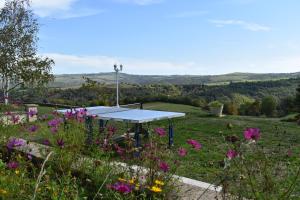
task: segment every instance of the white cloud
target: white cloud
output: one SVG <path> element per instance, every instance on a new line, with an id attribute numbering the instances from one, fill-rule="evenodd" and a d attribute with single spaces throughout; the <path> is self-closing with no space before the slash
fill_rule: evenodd
<path id="1" fill-rule="evenodd" d="M 84 17 L 98 14 L 104 11 L 102 10 L 90 9 L 84 8 L 76 9 L 76 10 L 73 8 L 74 4 L 79 0 L 31 0 L 31 2 L 32 8 L 35 13 L 36 14 L 41 17 L 50 17 L 62 19 L 80 17 Z M 0 0 L 0 7 L 3 7 L 5 0 Z"/>
<path id="2" fill-rule="evenodd" d="M 256 23 L 248 22 L 241 20 L 208 20 L 212 23 L 216 25 L 215 26 L 220 28 L 231 25 L 234 26 L 238 26 L 246 30 L 255 31 L 253 32 L 264 31 L 270 31 L 271 29 L 270 27 L 263 25 L 258 24 Z"/>
<path id="3" fill-rule="evenodd" d="M 52 53 L 46 53 L 41 55 L 47 56 L 53 59 L 56 63 L 53 69 L 55 74 L 63 74 L 86 73 L 112 72 L 112 66 L 117 63 L 122 63 L 125 67 L 124 73 L 139 74 L 162 74 L 166 75 L 171 74 L 175 74 L 192 73 L 191 70 L 192 68 L 195 72 L 195 62 L 178 63 L 165 61 L 159 61 L 149 60 L 130 58 L 120 58 L 104 56 L 81 56 L 64 54 Z M 202 73 L 199 70 L 198 73 Z"/>
<path id="4" fill-rule="evenodd" d="M 174 14 L 169 15 L 166 17 L 171 18 L 188 18 L 193 17 L 202 16 L 208 13 L 208 11 L 204 11 L 200 10 L 201 11 L 186 11 Z"/>
<path id="5" fill-rule="evenodd" d="M 129 3 L 143 6 L 148 5 L 160 3 L 164 1 L 165 0 L 113 0 L 115 1 L 123 3 Z"/>

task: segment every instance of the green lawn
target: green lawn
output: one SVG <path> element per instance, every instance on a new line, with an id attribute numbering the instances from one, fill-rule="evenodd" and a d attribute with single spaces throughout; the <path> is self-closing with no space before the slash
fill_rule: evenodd
<path id="1" fill-rule="evenodd" d="M 182 165 L 179 169 L 178 174 L 187 177 L 204 181 L 214 182 L 217 173 L 222 169 L 219 163 L 222 161 L 227 150 L 227 147 L 224 141 L 224 136 L 234 134 L 243 137 L 243 130 L 247 127 L 256 127 L 261 129 L 262 135 L 262 142 L 261 144 L 267 147 L 274 147 L 279 143 L 287 148 L 291 148 L 295 154 L 299 155 L 300 151 L 300 127 L 296 123 L 282 122 L 276 118 L 263 118 L 240 116 L 226 116 L 221 118 L 209 117 L 206 112 L 197 107 L 165 103 L 150 103 L 144 105 L 144 109 L 152 109 L 172 111 L 183 112 L 187 114 L 185 118 L 175 120 L 175 151 L 179 146 L 187 147 L 186 140 L 191 138 L 199 141 L 203 145 L 203 149 L 199 152 L 194 151 L 190 151 L 188 155 L 183 159 Z M 167 127 L 167 122 L 164 121 L 151 124 L 152 127 L 159 126 Z M 228 122 L 234 126 L 230 131 L 227 127 Z"/>

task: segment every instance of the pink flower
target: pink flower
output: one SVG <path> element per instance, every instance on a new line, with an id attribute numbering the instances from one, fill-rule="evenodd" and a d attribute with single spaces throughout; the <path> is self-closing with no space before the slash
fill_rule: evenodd
<path id="1" fill-rule="evenodd" d="M 56 127 L 51 127 L 50 130 L 53 134 L 56 134 L 58 132 L 58 128 Z"/>
<path id="2" fill-rule="evenodd" d="M 7 144 L 7 148 L 11 150 L 12 149 L 15 147 L 17 147 L 21 146 L 25 144 L 23 140 L 15 138 L 12 139 L 11 138 Z"/>
<path id="3" fill-rule="evenodd" d="M 163 161 L 159 163 L 159 168 L 164 172 L 165 172 L 169 171 L 170 167 L 169 166 L 166 162 Z"/>
<path id="4" fill-rule="evenodd" d="M 12 115 L 12 119 L 11 119 L 13 123 L 13 124 L 17 124 L 19 122 L 20 118 L 20 116 L 18 115 Z"/>
<path id="5" fill-rule="evenodd" d="M 227 151 L 226 155 L 228 159 L 232 159 L 238 156 L 238 153 L 234 150 L 231 149 Z"/>
<path id="6" fill-rule="evenodd" d="M 57 145 L 61 148 L 63 148 L 65 143 L 64 143 L 63 139 L 57 139 Z"/>
<path id="7" fill-rule="evenodd" d="M 48 146 L 52 143 L 47 139 L 46 139 L 41 143 Z"/>
<path id="8" fill-rule="evenodd" d="M 107 187 L 113 190 L 120 192 L 118 193 L 126 194 L 130 193 L 133 189 L 133 186 L 127 183 L 119 182 L 116 183 L 112 185 L 110 185 Z"/>
<path id="9" fill-rule="evenodd" d="M 187 142 L 189 144 L 195 149 L 198 150 L 202 148 L 202 145 L 197 141 L 192 139 L 188 139 Z"/>
<path id="10" fill-rule="evenodd" d="M 117 131 L 116 127 L 112 126 L 110 126 L 107 128 L 108 132 L 115 133 Z"/>
<path id="11" fill-rule="evenodd" d="M 244 132 L 244 136 L 246 140 L 253 140 L 257 141 L 260 137 L 260 129 L 256 128 L 247 128 Z"/>
<path id="12" fill-rule="evenodd" d="M 28 130 L 28 131 L 32 133 L 37 131 L 38 129 L 39 128 L 35 125 L 33 125 L 29 127 Z"/>
<path id="13" fill-rule="evenodd" d="M 158 135 L 162 137 L 166 135 L 167 133 L 165 129 L 163 128 L 155 128 L 154 130 Z"/>
<path id="14" fill-rule="evenodd" d="M 37 111 L 35 110 L 30 109 L 28 113 L 29 116 L 32 117 L 36 115 L 37 115 Z"/>
<path id="15" fill-rule="evenodd" d="M 10 169 L 15 169 L 19 167 L 19 163 L 14 161 L 10 161 L 12 162 L 7 163 L 7 167 Z"/>
<path id="16" fill-rule="evenodd" d="M 187 154 L 187 150 L 181 147 L 181 148 L 178 149 L 178 155 L 182 157 L 186 156 Z"/>

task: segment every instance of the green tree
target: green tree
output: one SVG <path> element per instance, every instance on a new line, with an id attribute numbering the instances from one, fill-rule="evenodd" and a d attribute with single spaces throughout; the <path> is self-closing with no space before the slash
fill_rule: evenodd
<path id="1" fill-rule="evenodd" d="M 43 85 L 53 79 L 53 75 L 51 73 L 51 67 L 54 62 L 53 60 L 46 57 L 41 57 L 37 55 L 37 46 L 39 25 L 30 7 L 29 0 L 7 0 L 4 6 L 0 11 L 0 76 L 2 84 L 2 89 L 4 93 L 5 103 L 8 104 L 8 96 L 10 91 L 21 85 L 33 85 L 35 84 L 39 86 Z"/>
<path id="2" fill-rule="evenodd" d="M 261 108 L 261 112 L 267 116 L 274 116 L 276 110 L 277 104 L 277 103 L 276 99 L 272 96 L 268 96 L 263 98 Z"/>

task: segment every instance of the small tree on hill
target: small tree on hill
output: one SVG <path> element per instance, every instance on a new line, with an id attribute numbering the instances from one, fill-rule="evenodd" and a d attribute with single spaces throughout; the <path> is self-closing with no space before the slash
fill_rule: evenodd
<path id="1" fill-rule="evenodd" d="M 29 0 L 7 0 L 4 7 L 0 11 L 0 77 L 2 85 L 2 89 L 4 94 L 5 103 L 8 104 L 8 100 L 9 92 L 21 85 L 29 84 L 31 85 L 35 84 L 42 85 L 53 79 L 53 75 L 51 73 L 51 66 L 55 62 L 48 58 L 42 58 L 37 55 L 37 43 L 38 39 L 37 35 L 39 28 L 37 21 L 30 7 Z"/>
<path id="2" fill-rule="evenodd" d="M 264 97 L 262 101 L 261 108 L 261 112 L 267 116 L 274 116 L 276 110 L 277 104 L 277 103 L 276 99 L 272 96 L 266 96 L 268 97 Z"/>

